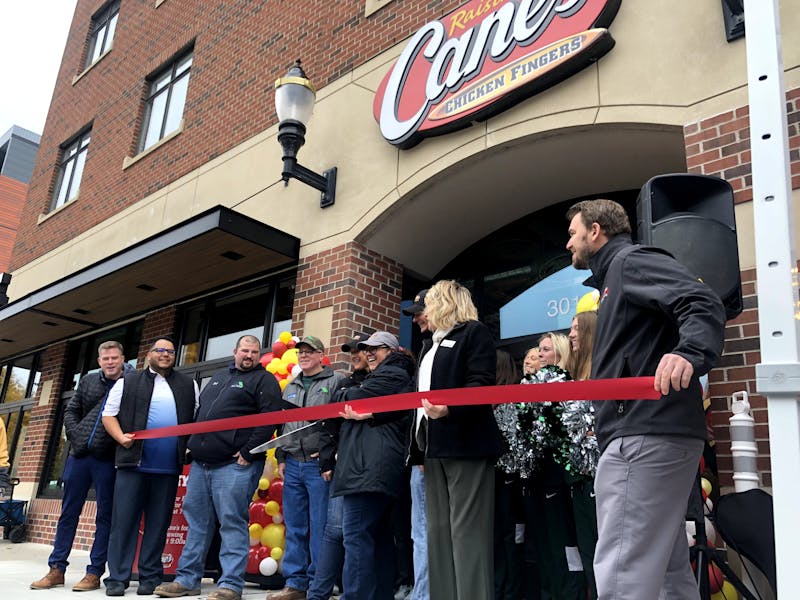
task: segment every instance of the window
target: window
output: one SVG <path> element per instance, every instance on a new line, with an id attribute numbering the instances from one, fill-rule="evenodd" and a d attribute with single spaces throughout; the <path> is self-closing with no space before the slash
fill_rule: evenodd
<path id="1" fill-rule="evenodd" d="M 82 376 L 99 370 L 97 359 L 97 347 L 105 341 L 114 340 L 118 341 L 123 345 L 127 362 L 132 366 L 136 366 L 142 331 L 142 321 L 137 321 L 100 332 L 91 336 L 76 340 L 70 344 L 64 376 L 64 381 L 55 426 L 52 432 L 46 464 L 43 474 L 40 489 L 41 494 L 47 497 L 60 497 L 63 486 L 63 471 L 69 450 L 63 426 L 63 410 L 74 394 L 75 387 Z"/>
<path id="2" fill-rule="evenodd" d="M 8 361 L 0 366 L 0 416 L 5 422 L 7 434 L 9 457 L 11 464 L 11 477 L 16 476 L 19 464 L 15 458 L 19 456 L 19 452 L 24 442 L 31 411 L 34 401 L 34 397 L 40 381 L 41 371 L 39 367 L 39 354 L 34 354 Z"/>
<path id="3" fill-rule="evenodd" d="M 99 12 L 93 17 L 84 69 L 89 67 L 111 48 L 118 18 L 119 8 L 119 0 L 114 0 L 108 4 Z"/>
<path id="4" fill-rule="evenodd" d="M 84 166 L 91 132 L 87 131 L 77 137 L 74 141 L 63 147 L 60 167 L 51 210 L 55 210 L 78 196 Z"/>
<path id="5" fill-rule="evenodd" d="M 291 315 L 294 296 L 294 279 L 262 284 L 255 288 L 208 297 L 201 302 L 189 306 L 183 311 L 178 366 L 185 367 L 219 359 L 230 361 L 237 338 L 247 334 L 257 337 L 265 346 L 271 344 L 276 324 L 291 325 Z"/>
<path id="6" fill-rule="evenodd" d="M 140 151 L 147 149 L 163 138 L 179 129 L 183 115 L 192 61 L 192 53 L 190 52 L 180 57 L 150 81 L 149 86 L 142 138 L 140 145 Z"/>

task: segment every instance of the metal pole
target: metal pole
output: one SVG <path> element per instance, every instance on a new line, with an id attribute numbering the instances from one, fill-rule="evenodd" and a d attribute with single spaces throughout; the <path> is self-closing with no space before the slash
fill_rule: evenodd
<path id="1" fill-rule="evenodd" d="M 756 366 L 757 391 L 767 396 L 768 406 L 777 570 L 777 597 L 783 599 L 795 598 L 796 586 L 793 574 L 800 557 L 797 542 L 800 537 L 800 517 L 797 513 L 797 504 L 800 494 L 800 358 L 796 259 L 788 146 L 787 120 L 780 32 L 778 0 L 744 0 L 745 13 L 753 188 L 754 229 L 760 329 L 761 363 Z"/>

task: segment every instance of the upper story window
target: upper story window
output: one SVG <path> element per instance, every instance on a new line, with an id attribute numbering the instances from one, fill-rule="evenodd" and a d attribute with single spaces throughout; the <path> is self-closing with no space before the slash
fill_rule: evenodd
<path id="1" fill-rule="evenodd" d="M 87 131 L 77 137 L 74 141 L 63 147 L 58 177 L 52 203 L 51 210 L 55 210 L 71 200 L 75 199 L 78 195 L 88 147 L 90 139 L 91 131 Z"/>
<path id="2" fill-rule="evenodd" d="M 99 57 L 111 48 L 117 23 L 120 3 L 119 0 L 113 0 L 104 7 L 93 17 L 91 29 L 89 38 L 88 47 L 84 68 L 87 68 L 97 61 Z"/>
<path id="3" fill-rule="evenodd" d="M 147 101 L 142 138 L 139 150 L 143 151 L 180 128 L 183 115 L 188 86 L 193 55 L 191 51 L 180 56 L 166 68 L 150 80 Z"/>

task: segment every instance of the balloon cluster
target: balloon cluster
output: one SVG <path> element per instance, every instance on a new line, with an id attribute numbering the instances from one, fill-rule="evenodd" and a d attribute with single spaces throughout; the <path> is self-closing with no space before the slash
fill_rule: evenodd
<path id="1" fill-rule="evenodd" d="M 249 574 L 273 575 L 281 569 L 285 545 L 285 529 L 282 506 L 283 482 L 277 475 L 277 465 L 273 449 L 267 453 L 267 466 L 264 477 L 260 479 L 249 508 L 249 527 L 250 547 L 245 571 Z"/>
<path id="2" fill-rule="evenodd" d="M 292 335 L 289 331 L 283 331 L 273 343 L 271 348 L 271 352 L 265 353 L 260 359 L 260 363 L 265 369 L 276 377 L 282 391 L 283 391 L 290 381 L 297 376 L 300 371 L 298 364 L 298 352 L 295 346 L 300 342 L 300 338 Z M 326 355 L 321 362 L 326 365 L 330 365 L 330 361 Z"/>

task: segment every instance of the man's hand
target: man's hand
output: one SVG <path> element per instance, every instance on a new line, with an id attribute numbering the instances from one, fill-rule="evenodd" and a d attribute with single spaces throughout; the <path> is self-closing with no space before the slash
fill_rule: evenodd
<path id="1" fill-rule="evenodd" d="M 662 357 L 655 374 L 654 389 L 664 395 L 668 394 L 671 386 L 675 391 L 688 388 L 694 371 L 690 362 L 681 356 L 674 354 L 667 354 Z"/>
<path id="2" fill-rule="evenodd" d="M 117 441 L 120 445 L 126 448 L 130 448 L 133 444 L 135 440 L 133 435 L 129 433 L 122 433 L 122 439 Z"/>
<path id="3" fill-rule="evenodd" d="M 237 452 L 234 456 L 237 460 L 237 464 L 241 465 L 242 466 L 246 466 L 250 464 L 247 460 L 243 458 L 240 452 Z"/>
<path id="4" fill-rule="evenodd" d="M 449 407 L 446 405 L 435 405 L 429 402 L 427 399 L 423 398 L 422 403 L 423 408 L 426 415 L 429 419 L 438 419 L 447 416 L 449 413 Z"/>
<path id="5" fill-rule="evenodd" d="M 331 481 L 333 473 L 333 470 L 329 470 L 321 473 L 321 476 L 323 480 L 327 482 Z"/>
<path id="6" fill-rule="evenodd" d="M 284 478 L 284 474 L 286 465 L 285 463 L 278 463 L 278 474 L 282 480 Z"/>

